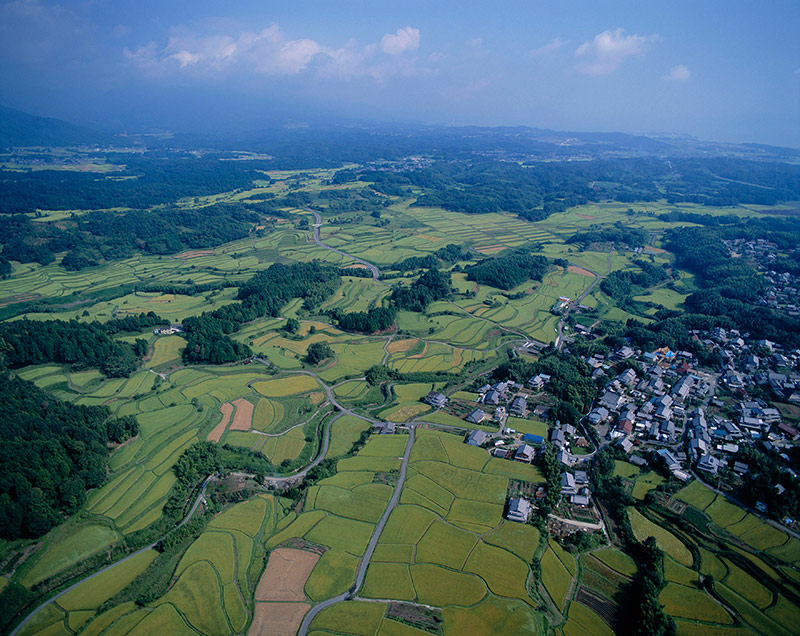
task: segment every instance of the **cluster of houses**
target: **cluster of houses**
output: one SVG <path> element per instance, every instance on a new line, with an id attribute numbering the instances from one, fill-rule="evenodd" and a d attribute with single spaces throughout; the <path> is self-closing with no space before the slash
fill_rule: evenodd
<path id="1" fill-rule="evenodd" d="M 483 405 L 483 408 L 475 408 L 465 418 L 468 423 L 480 424 L 486 421 L 493 421 L 501 426 L 505 423 L 509 415 L 517 417 L 525 417 L 528 411 L 527 395 L 517 393 L 525 387 L 519 383 L 511 381 L 503 381 L 492 385 L 486 384 L 478 390 L 479 396 L 477 402 Z"/>
<path id="2" fill-rule="evenodd" d="M 782 401 L 800 401 L 800 375 L 795 370 L 800 364 L 800 351 L 786 352 L 768 340 L 750 341 L 749 336 L 735 331 L 716 328 L 706 333 L 696 332 L 694 337 L 719 353 L 721 367 L 718 372 L 704 373 L 695 368 L 696 360 L 690 352 L 661 349 L 651 352 L 637 352 L 628 346 L 623 346 L 607 359 L 599 354 L 586 359 L 596 378 L 604 376 L 610 379 L 584 421 L 629 453 L 644 445 L 655 449 L 673 475 L 684 482 L 690 477 L 685 467 L 691 465 L 708 475 L 716 475 L 723 467 L 730 467 L 739 475 L 744 473 L 734 458 L 742 445 L 758 438 L 778 450 L 798 438 L 800 432 L 782 419 L 780 412 L 760 399 L 748 399 L 747 390 L 758 386 L 769 387 L 776 398 Z M 723 401 L 714 396 L 719 386 L 741 399 Z M 643 462 L 642 458 L 632 456 L 632 460 Z"/>
<path id="3" fill-rule="evenodd" d="M 731 239 L 724 242 L 733 257 L 745 258 L 760 268 L 768 285 L 763 295 L 759 300 L 760 304 L 784 311 L 789 315 L 796 318 L 800 316 L 800 277 L 790 272 L 774 271 L 773 266 L 778 257 L 778 245 L 771 241 L 763 239 Z"/>

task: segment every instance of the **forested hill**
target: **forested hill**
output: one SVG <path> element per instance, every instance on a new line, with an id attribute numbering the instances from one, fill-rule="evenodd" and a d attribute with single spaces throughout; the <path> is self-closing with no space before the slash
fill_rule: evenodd
<path id="1" fill-rule="evenodd" d="M 114 142 L 112 136 L 89 129 L 71 124 L 62 120 L 44 117 L 40 117 L 0 105 L 0 146 L 66 146 L 86 144 L 106 144 Z"/>
<path id="2" fill-rule="evenodd" d="M 40 536 L 78 510 L 85 500 L 86 489 L 102 486 L 106 478 L 105 464 L 108 442 L 122 442 L 138 433 L 138 423 L 134 417 L 112 418 L 108 408 L 80 406 L 61 402 L 29 382 L 10 378 L 6 371 L 0 371 L 0 462 L 3 468 L 0 472 L 0 536 L 7 539 Z"/>
<path id="3" fill-rule="evenodd" d="M 110 335 L 125 331 L 140 331 L 167 322 L 152 312 L 109 321 L 105 323 L 54 320 L 42 321 L 20 320 L 0 323 L 0 364 L 15 368 L 33 364 L 52 363 L 69 363 L 77 368 L 96 367 L 110 377 L 126 377 L 136 368 L 138 361 L 147 351 L 147 342 L 138 338 L 134 344 L 113 340 Z"/>

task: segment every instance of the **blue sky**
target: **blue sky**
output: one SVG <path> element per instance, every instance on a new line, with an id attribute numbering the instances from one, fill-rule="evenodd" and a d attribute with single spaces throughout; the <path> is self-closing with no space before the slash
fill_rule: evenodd
<path id="1" fill-rule="evenodd" d="M 453 124 L 524 125 L 561 130 L 686 133 L 710 140 L 759 142 L 800 147 L 800 2 L 778 0 L 763 2 L 733 0 L 653 1 L 468 2 L 286 1 L 187 2 L 104 0 L 69 1 L 18 0 L 0 3 L 0 103 L 36 113 L 117 127 L 230 129 L 297 121 L 396 121 Z"/>

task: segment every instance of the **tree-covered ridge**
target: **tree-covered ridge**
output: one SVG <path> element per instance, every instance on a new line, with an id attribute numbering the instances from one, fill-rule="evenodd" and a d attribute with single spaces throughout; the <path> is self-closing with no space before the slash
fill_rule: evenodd
<path id="1" fill-rule="evenodd" d="M 20 320 L 0 323 L 0 361 L 13 368 L 50 362 L 71 364 L 77 367 L 96 367 L 110 377 L 125 377 L 135 369 L 138 361 L 148 350 L 145 340 L 137 340 L 133 345 L 113 340 L 109 335 L 127 331 L 139 331 L 167 322 L 153 313 L 143 314 L 112 320 L 105 324 L 55 320 L 45 321 Z"/>
<path id="2" fill-rule="evenodd" d="M 452 297 L 451 275 L 434 268 L 426 271 L 408 287 L 397 285 L 391 297 L 397 308 L 419 312 L 424 311 L 430 303 Z"/>
<path id="3" fill-rule="evenodd" d="M 392 294 L 389 298 L 389 306 L 374 307 L 364 312 L 343 313 L 339 311 L 332 312 L 333 317 L 338 321 L 339 327 L 347 331 L 363 333 L 372 333 L 387 330 L 394 324 L 397 310 L 405 310 L 419 312 L 424 312 L 430 303 L 451 297 L 453 293 L 450 274 L 434 268 L 426 271 L 407 287 L 399 284 L 394 287 Z"/>
<path id="4" fill-rule="evenodd" d="M 359 178 L 372 183 L 374 188 L 388 195 L 409 196 L 411 185 L 424 191 L 414 205 L 441 207 L 448 210 L 469 213 L 513 212 L 531 221 L 541 220 L 570 206 L 610 200 L 628 203 L 666 199 L 669 203 L 690 202 L 713 206 L 744 204 L 773 205 L 780 202 L 800 199 L 800 166 L 783 163 L 726 158 L 688 159 L 634 158 L 563 162 L 530 161 L 523 163 L 462 156 L 457 159 L 450 157 L 417 169 L 391 172 L 365 171 Z"/>
<path id="5" fill-rule="evenodd" d="M 743 259 L 732 258 L 721 239 L 751 233 L 750 229 L 680 228 L 669 233 L 667 247 L 676 254 L 678 265 L 694 273 L 702 289 L 687 297 L 685 304 L 694 313 L 712 316 L 725 316 L 731 319 L 736 326 L 754 336 L 780 342 L 789 347 L 797 347 L 800 343 L 800 322 L 773 309 L 756 304 L 765 287 L 763 277 L 748 263 Z M 761 231 L 760 237 L 778 242 L 790 237 L 790 233 Z M 792 246 L 796 246 L 796 239 Z"/>
<path id="6" fill-rule="evenodd" d="M 204 363 L 221 364 L 235 361 L 253 355 L 248 345 L 232 340 L 228 335 L 237 332 L 242 324 L 264 316 L 278 316 L 281 308 L 292 298 L 303 298 L 307 307 L 313 307 L 324 300 L 337 289 L 341 281 L 338 267 L 313 263 L 276 264 L 250 278 L 239 290 L 238 298 L 241 302 L 223 307 L 217 310 L 183 320 L 183 326 L 188 342 L 183 354 L 184 361 L 191 363 Z"/>
<path id="7" fill-rule="evenodd" d="M 266 176 L 256 170 L 262 166 L 255 162 L 244 163 L 220 160 L 214 155 L 199 157 L 187 152 L 149 152 L 140 156 L 110 152 L 96 158 L 117 165 L 119 170 L 101 179 L 97 174 L 62 170 L 41 170 L 28 172 L 0 170 L 0 214 L 34 213 L 38 210 L 91 210 L 117 208 L 146 208 L 171 202 L 186 197 L 198 197 L 250 186 L 254 179 L 266 180 Z"/>
<path id="8" fill-rule="evenodd" d="M 77 270 L 96 265 L 103 261 L 126 258 L 137 252 L 153 254 L 170 254 L 185 249 L 206 248 L 246 237 L 260 216 L 240 204 L 216 204 L 205 208 L 187 209 L 174 207 L 158 208 L 154 210 L 95 211 L 56 223 L 42 223 L 21 215 L 0 215 L 0 239 L 3 243 L 3 257 L 12 260 L 45 264 L 53 261 L 56 253 L 67 251 L 61 264 L 65 269 Z"/>
<path id="9" fill-rule="evenodd" d="M 0 473 L 0 536 L 8 539 L 40 536 L 78 510 L 84 502 L 86 489 L 101 486 L 106 479 L 105 464 L 108 442 L 122 442 L 138 433 L 138 422 L 132 417 L 114 418 L 106 407 L 78 406 L 61 402 L 29 382 L 10 377 L 4 370 L 0 375 L 0 460 L 4 469 Z"/>
<path id="10" fill-rule="evenodd" d="M 361 333 L 372 333 L 389 329 L 394 323 L 396 315 L 396 311 L 394 307 L 376 307 L 364 312 L 353 312 L 345 314 L 339 314 L 338 321 L 339 327 L 346 331 Z"/>
<path id="11" fill-rule="evenodd" d="M 519 248 L 497 257 L 484 259 L 474 265 L 468 266 L 464 270 L 469 280 L 506 290 L 509 290 L 527 280 L 541 280 L 548 268 L 548 260 L 544 256 L 532 254 L 529 249 Z"/>

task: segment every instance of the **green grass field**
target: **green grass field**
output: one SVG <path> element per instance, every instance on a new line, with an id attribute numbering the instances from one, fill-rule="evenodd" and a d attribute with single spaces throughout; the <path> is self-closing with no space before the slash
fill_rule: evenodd
<path id="1" fill-rule="evenodd" d="M 100 549 L 118 540 L 118 534 L 109 526 L 94 524 L 85 524 L 74 528 L 58 527 L 52 531 L 46 540 L 47 547 L 37 557 L 32 567 L 28 569 L 22 579 L 23 584 L 30 586 L 70 566 Z"/>
<path id="2" fill-rule="evenodd" d="M 563 608 L 566 597 L 572 578 L 567 569 L 552 550 L 548 549 L 543 553 L 541 561 L 542 581 L 548 593 L 551 597 L 558 608 Z"/>
<path id="3" fill-rule="evenodd" d="M 691 554 L 684 544 L 668 531 L 652 522 L 643 516 L 634 508 L 631 507 L 627 509 L 632 528 L 637 540 L 642 541 L 650 536 L 655 537 L 657 543 L 662 550 L 682 565 L 689 566 L 693 565 L 693 559 Z"/>
<path id="4" fill-rule="evenodd" d="M 347 590 L 354 581 L 358 561 L 357 557 L 339 550 L 328 550 L 323 554 L 306 583 L 305 590 L 309 598 L 315 601 L 320 601 L 334 596 Z"/>

